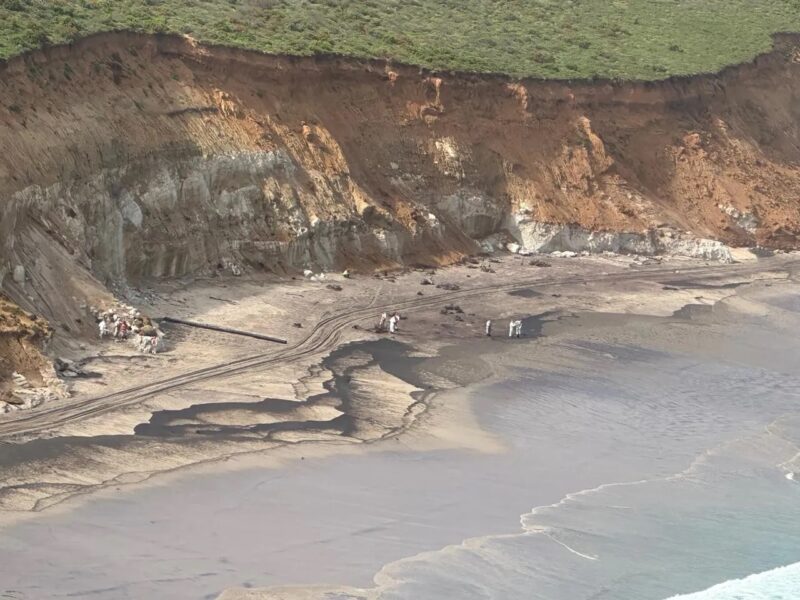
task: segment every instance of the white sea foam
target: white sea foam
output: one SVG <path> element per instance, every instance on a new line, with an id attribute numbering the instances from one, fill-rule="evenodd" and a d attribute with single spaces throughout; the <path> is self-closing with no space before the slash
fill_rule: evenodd
<path id="1" fill-rule="evenodd" d="M 703 591 L 682 595 L 673 596 L 668 600 L 796 600 L 800 595 L 800 562 L 740 579 L 727 581 Z"/>

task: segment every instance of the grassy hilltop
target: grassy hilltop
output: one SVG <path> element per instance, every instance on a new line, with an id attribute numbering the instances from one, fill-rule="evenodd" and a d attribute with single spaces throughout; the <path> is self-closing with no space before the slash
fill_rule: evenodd
<path id="1" fill-rule="evenodd" d="M 627 79 L 657 79 L 672 75 L 714 71 L 731 64 L 743 62 L 770 48 L 770 34 L 779 31 L 800 31 L 800 0 L 0 0 L 0 57 L 9 57 L 44 44 L 60 44 L 94 32 L 116 30 L 186 33 L 202 41 L 270 52 L 294 54 L 337 53 L 361 57 L 384 57 L 434 68 L 506 73 L 510 75 L 561 78 L 613 77 Z"/>

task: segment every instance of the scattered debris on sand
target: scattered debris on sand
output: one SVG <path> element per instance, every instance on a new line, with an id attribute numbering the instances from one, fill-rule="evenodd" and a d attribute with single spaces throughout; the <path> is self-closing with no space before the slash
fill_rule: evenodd
<path id="1" fill-rule="evenodd" d="M 543 268 L 547 268 L 553 266 L 549 262 L 539 259 L 531 259 L 528 264 L 532 266 Z"/>
<path id="2" fill-rule="evenodd" d="M 463 309 L 457 304 L 448 304 L 441 309 L 440 313 L 445 315 L 452 314 L 459 314 L 459 315 L 464 313 Z"/>
<path id="3" fill-rule="evenodd" d="M 163 349 L 163 342 L 164 334 L 156 324 L 148 317 L 132 306 L 118 302 L 110 307 L 104 308 L 90 307 L 90 311 L 98 324 L 98 331 L 100 339 L 111 338 L 116 342 L 129 342 L 140 352 L 148 354 L 155 354 Z"/>

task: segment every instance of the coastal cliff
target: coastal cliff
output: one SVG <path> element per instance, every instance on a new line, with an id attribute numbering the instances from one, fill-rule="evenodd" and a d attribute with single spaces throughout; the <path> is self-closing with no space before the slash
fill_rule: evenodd
<path id="1" fill-rule="evenodd" d="M 0 67 L 0 203 L 0 280 L 8 294 L 26 309 L 60 322 L 73 322 L 102 294 L 153 279 L 249 271 L 286 272 L 306 267 L 369 269 L 416 264 L 446 264 L 464 255 L 513 243 L 534 251 L 608 251 L 647 254 L 672 253 L 727 260 L 729 245 L 795 248 L 800 225 L 800 38 L 777 36 L 774 50 L 750 63 L 713 74 L 651 82 L 513 80 L 502 76 L 428 72 L 415 67 L 334 57 L 296 58 L 199 45 L 186 37 L 104 34 L 14 58 Z M 25 272 L 22 282 L 11 276 L 21 266 Z"/>

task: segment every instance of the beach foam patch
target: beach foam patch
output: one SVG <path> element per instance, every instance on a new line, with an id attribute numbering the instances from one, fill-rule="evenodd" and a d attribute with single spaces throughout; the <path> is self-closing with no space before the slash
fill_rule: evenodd
<path id="1" fill-rule="evenodd" d="M 800 562 L 740 579 L 727 581 L 700 592 L 673 596 L 667 600 L 795 600 L 800 592 Z"/>

